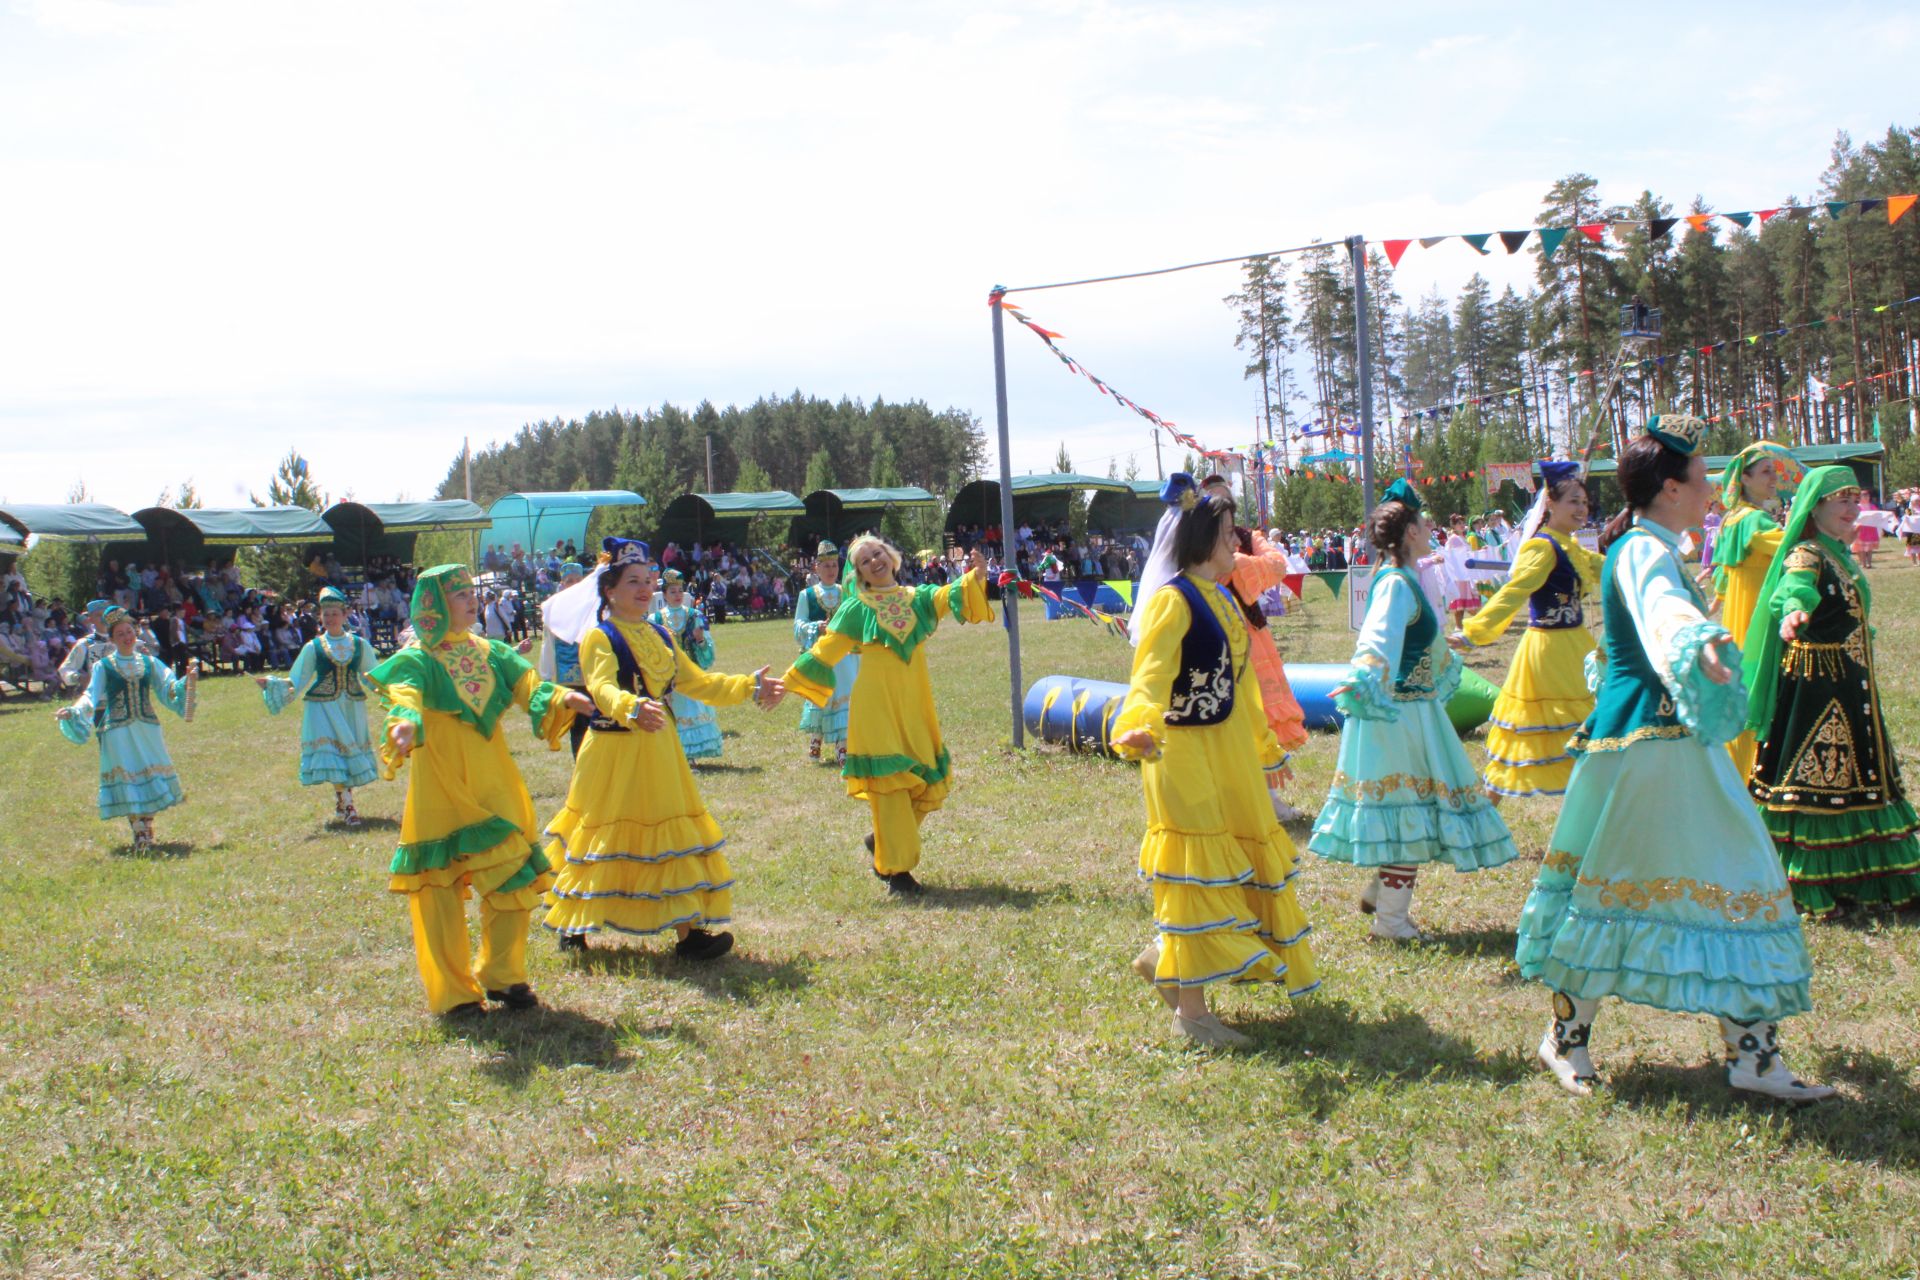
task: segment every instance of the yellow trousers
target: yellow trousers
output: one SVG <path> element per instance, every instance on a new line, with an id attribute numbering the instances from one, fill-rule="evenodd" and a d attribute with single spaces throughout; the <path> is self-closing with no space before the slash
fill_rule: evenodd
<path id="1" fill-rule="evenodd" d="M 914 804 L 910 792 L 900 791 L 868 796 L 875 839 L 874 868 L 881 876 L 910 871 L 919 864 L 921 848 L 919 827 L 925 816 Z"/>
<path id="2" fill-rule="evenodd" d="M 526 964 L 530 911 L 496 906 L 495 895 L 482 895 L 480 908 L 482 940 L 477 965 L 470 962 L 471 945 L 463 890 L 453 887 L 425 887 L 408 895 L 419 972 L 432 1012 L 439 1015 L 461 1005 L 481 1001 L 488 990 L 500 991 L 527 980 Z"/>
<path id="3" fill-rule="evenodd" d="M 1755 734 L 1751 730 L 1743 732 L 1727 744 L 1727 748 L 1733 760 L 1744 788 L 1751 775 L 1757 759 L 1757 742 Z"/>

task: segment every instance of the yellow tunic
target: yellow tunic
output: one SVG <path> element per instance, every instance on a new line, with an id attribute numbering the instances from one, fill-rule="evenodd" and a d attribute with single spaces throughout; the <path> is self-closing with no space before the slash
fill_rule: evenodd
<path id="1" fill-rule="evenodd" d="M 1596 705 L 1585 676 L 1585 658 L 1597 645 L 1585 626 L 1553 629 L 1529 628 L 1518 647 L 1490 717 L 1487 744 L 1489 760 L 1484 779 L 1489 792 L 1511 796 L 1564 794 L 1573 767 L 1567 741 Z M 1517 550 L 1509 577 L 1494 596 L 1463 624 L 1464 634 L 1476 645 L 1485 646 L 1498 638 L 1548 578 L 1557 561 L 1549 546 L 1531 537 Z M 1572 537 L 1544 527 L 1539 531 L 1565 551 L 1578 576 L 1583 597 L 1595 588 L 1603 560 Z"/>
<path id="2" fill-rule="evenodd" d="M 456 887 L 491 897 L 497 909 L 530 911 L 553 877 L 535 842 L 537 829 L 531 799 L 509 750 L 502 718 L 507 705 L 528 710 L 536 733 L 555 751 L 574 719 L 557 690 L 507 647 L 468 634 L 451 638 L 441 649 L 465 658 L 481 691 L 477 708 L 452 699 L 453 682 L 442 684 L 434 656 L 423 650 L 403 650 L 367 676 L 388 705 L 385 731 L 402 721 L 415 725 L 415 746 L 404 762 L 410 766 L 398 849 L 391 869 L 390 890 L 401 893 Z M 384 777 L 394 779 L 402 762 L 384 731 L 378 751 Z"/>
<path id="3" fill-rule="evenodd" d="M 1748 539 L 1745 556 L 1737 565 L 1727 567 L 1721 578 L 1722 622 L 1736 645 L 1744 649 L 1765 578 L 1785 532 L 1758 508 L 1742 505 L 1727 516 L 1718 535 L 1723 544 L 1738 522 L 1757 520 L 1766 527 L 1753 530 Z M 1756 735 L 1748 729 L 1727 744 L 1743 782 L 1751 775 L 1757 756 Z"/>
<path id="4" fill-rule="evenodd" d="M 1147 819 L 1137 871 L 1151 886 L 1154 919 L 1162 942 L 1156 981 L 1160 986 L 1195 986 L 1222 980 L 1277 982 L 1298 996 L 1318 985 L 1306 920 L 1293 891 L 1296 849 L 1274 816 L 1262 770 L 1278 769 L 1283 755 L 1265 715 L 1259 683 L 1249 669 L 1249 638 L 1243 617 L 1211 582 L 1194 581 L 1228 638 L 1234 681 L 1234 706 L 1224 722 L 1202 726 L 1168 725 L 1165 718 L 1192 615 L 1184 596 L 1172 585 L 1158 590 L 1144 607 L 1128 696 L 1111 732 L 1116 739 L 1143 727 L 1153 735 L 1158 753 L 1119 752 L 1141 761 Z"/>
<path id="5" fill-rule="evenodd" d="M 894 589 L 888 594 L 901 610 L 911 609 L 907 638 L 878 630 L 874 612 L 856 596 L 848 596 L 813 646 L 783 676 L 786 689 L 819 707 L 833 697 L 832 667 L 851 652 L 861 657 L 849 708 L 848 755 L 842 770 L 848 796 L 868 800 L 903 791 L 909 795 L 915 812 L 922 815 L 940 809 L 951 782 L 950 758 L 942 740 L 923 642 L 946 616 L 957 616 L 962 623 L 989 622 L 996 616 L 986 600 L 984 577 L 971 571 L 952 585 Z"/>
<path id="6" fill-rule="evenodd" d="M 732 875 L 723 851 L 725 836 L 704 805 L 670 716 L 667 726 L 656 732 L 590 730 L 578 756 L 565 805 L 547 825 L 547 857 L 559 871 L 549 895 L 545 927 L 567 934 L 587 934 L 602 928 L 647 935 L 680 926 L 703 927 L 724 923 L 730 918 Z M 734 706 L 753 696 L 752 676 L 709 673 L 649 625 L 616 620 L 652 696 L 663 701 L 670 680 L 676 693 L 713 706 Z M 587 633 L 578 649 L 585 688 L 605 718 L 626 725 L 639 698 L 620 685 L 618 664 L 610 640 L 597 628 Z"/>

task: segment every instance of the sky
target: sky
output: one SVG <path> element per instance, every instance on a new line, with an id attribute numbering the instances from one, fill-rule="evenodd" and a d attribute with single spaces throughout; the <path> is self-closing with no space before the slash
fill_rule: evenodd
<path id="1" fill-rule="evenodd" d="M 1839 130 L 1865 140 L 1920 121 L 1910 90 L 1920 15 L 1887 5 L 1599 6 L 1139 3 L 1082 0 L 682 4 L 373 0 L 0 0 L 0 502 L 62 502 L 74 485 L 129 511 L 190 480 L 209 506 L 243 505 L 292 447 L 333 497 L 430 498 L 462 447 L 507 439 L 525 423 L 613 407 L 745 403 L 763 395 L 912 399 L 970 410 L 994 431 L 988 292 L 1358 236 L 1371 240 L 1528 227 L 1552 181 L 1592 173 L 1610 202 L 1642 192 L 1738 211 L 1813 193 Z M 1018 296 L 1094 373 L 1212 446 L 1250 441 L 1258 394 L 1232 344 L 1233 267 Z M 1154 467 L 1150 428 L 1065 371 L 1030 334 L 1010 325 L 1007 343 L 1013 470 L 1048 470 L 1063 443 L 1080 471 Z M 1395 281 L 1404 299 L 1457 290 L 1474 271 L 1525 287 L 1531 256 L 1481 258 L 1457 240 L 1403 259 Z"/>

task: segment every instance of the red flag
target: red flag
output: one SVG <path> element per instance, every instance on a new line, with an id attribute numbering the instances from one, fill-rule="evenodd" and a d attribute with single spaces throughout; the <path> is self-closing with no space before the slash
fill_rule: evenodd
<path id="1" fill-rule="evenodd" d="M 1769 220 L 1781 212 L 1781 207 L 1773 208 L 1755 211 L 1757 217 L 1763 225 Z"/>
<path id="2" fill-rule="evenodd" d="M 1578 230 L 1596 244 L 1602 243 L 1607 224 L 1603 222 L 1599 223 L 1579 225 Z"/>
<path id="3" fill-rule="evenodd" d="M 1412 242 L 1411 239 L 1384 240 L 1383 247 L 1391 265 L 1397 267 L 1398 263 Z"/>

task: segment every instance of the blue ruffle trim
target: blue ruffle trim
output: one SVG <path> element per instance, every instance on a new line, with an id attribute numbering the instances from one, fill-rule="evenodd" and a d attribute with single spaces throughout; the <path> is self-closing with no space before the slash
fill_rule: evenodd
<path id="1" fill-rule="evenodd" d="M 632 929 L 609 922 L 586 926 L 561 928 L 542 922 L 543 927 L 566 936 L 583 936 L 603 930 L 607 930 L 633 936 L 651 936 L 675 930 L 680 925 L 703 927 L 711 925 L 723 925 L 731 922 L 731 916 L 712 916 L 697 912 L 674 919 L 652 929 Z"/>
<path id="2" fill-rule="evenodd" d="M 371 750 L 350 755 L 333 752 L 303 754 L 299 769 L 299 777 L 302 785 L 332 784 L 342 786 L 356 787 L 369 785 L 378 780 L 379 775 L 376 757 Z"/>
<path id="3" fill-rule="evenodd" d="M 184 802 L 184 790 L 176 775 L 170 774 L 151 778 L 138 785 L 102 785 L 98 797 L 99 816 L 103 820 L 132 816 L 151 815 Z"/>
<path id="4" fill-rule="evenodd" d="M 1346 686 L 1332 696 L 1336 708 L 1344 717 L 1389 722 L 1398 721 L 1400 710 L 1391 695 L 1384 668 L 1370 663 L 1353 663 L 1338 682 Z"/>
<path id="5" fill-rule="evenodd" d="M 556 888 L 551 891 L 556 898 L 569 901 L 587 901 L 601 899 L 617 899 L 655 901 L 662 901 L 695 893 L 731 890 L 737 882 L 733 878 L 717 883 L 705 881 L 694 885 L 661 893 L 627 892 L 614 890 L 583 892 L 567 892 Z"/>
<path id="6" fill-rule="evenodd" d="M 1778 1020 L 1810 1009 L 1810 962 L 1797 916 L 1778 923 L 1702 927 L 1635 913 L 1590 913 L 1570 904 L 1568 890 L 1537 884 L 1526 903 L 1517 932 L 1516 958 L 1522 975 L 1579 998 L 1616 997 L 1673 1012 L 1704 1013 L 1750 1021 L 1757 1018 Z"/>
<path id="7" fill-rule="evenodd" d="M 577 855 L 565 850 L 565 841 L 553 831 L 545 830 L 542 834 L 543 841 L 562 844 L 565 862 L 577 865 L 622 861 L 650 864 L 659 864 L 685 857 L 711 854 L 723 848 L 728 841 L 724 838 L 714 844 L 669 851 L 654 856 L 645 856 L 620 853 L 589 855 Z"/>
<path id="8" fill-rule="evenodd" d="M 1404 799 L 1356 804 L 1336 793 L 1331 793 L 1316 822 L 1308 846 L 1316 855 L 1362 868 L 1446 862 L 1463 872 L 1500 866 L 1519 857 L 1509 831 L 1492 804 L 1476 792 L 1458 809 L 1402 791 Z"/>
<path id="9" fill-rule="evenodd" d="M 1286 964 L 1271 952 L 1261 951 L 1250 956 L 1241 964 L 1231 969 L 1193 979 L 1156 980 L 1156 987 L 1197 987 L 1221 981 L 1232 981 L 1240 978 L 1263 961 L 1272 961 L 1274 968 L 1272 977 L 1260 980 L 1278 982 L 1285 976 Z"/>
<path id="10" fill-rule="evenodd" d="M 1670 654 L 1671 686 L 1677 715 L 1690 732 L 1712 746 L 1732 741 L 1744 730 L 1748 709 L 1746 689 L 1739 676 L 1741 658 L 1726 629 L 1705 621 L 1686 626 L 1675 637 Z M 1732 659 L 1723 658 L 1734 672 L 1736 677 L 1723 686 L 1713 683 L 1699 667 L 1702 652 L 1709 644 L 1724 643 Z"/>
<path id="11" fill-rule="evenodd" d="M 261 690 L 263 702 L 270 715 L 278 715 L 295 700 L 293 694 L 293 687 L 290 681 L 282 677 L 272 676 Z"/>
<path id="12" fill-rule="evenodd" d="M 76 714 L 56 722 L 60 733 L 67 740 L 76 745 L 84 745 L 92 738 L 93 726 L 90 716 Z"/>

